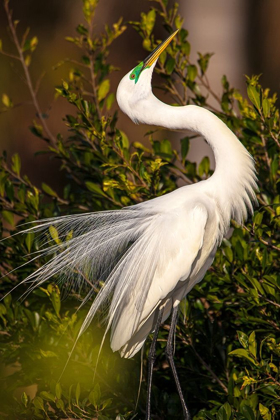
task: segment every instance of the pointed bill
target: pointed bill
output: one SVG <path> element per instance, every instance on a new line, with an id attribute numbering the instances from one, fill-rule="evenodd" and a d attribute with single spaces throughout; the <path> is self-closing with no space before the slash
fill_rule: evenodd
<path id="1" fill-rule="evenodd" d="M 142 70 L 143 70 L 148 67 L 151 67 L 153 63 L 157 60 L 160 55 L 166 48 L 170 43 L 174 37 L 175 37 L 179 30 L 177 30 L 172 34 L 164 41 L 155 48 L 143 62 L 143 66 Z"/>

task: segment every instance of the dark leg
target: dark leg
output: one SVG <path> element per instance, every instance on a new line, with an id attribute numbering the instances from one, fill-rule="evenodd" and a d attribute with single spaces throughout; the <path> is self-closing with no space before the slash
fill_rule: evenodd
<path id="1" fill-rule="evenodd" d="M 164 307 L 160 308 L 159 309 L 158 314 L 152 342 L 151 345 L 148 358 L 149 363 L 148 368 L 148 381 L 147 394 L 146 415 L 146 420 L 151 420 L 151 396 L 152 378 L 154 363 L 156 359 L 156 344 L 158 336 L 160 326 L 162 319 Z"/>
<path id="2" fill-rule="evenodd" d="M 176 384 L 178 392 L 181 402 L 183 410 L 184 418 L 186 420 L 191 420 L 191 417 L 188 409 L 185 402 L 182 391 L 178 376 L 175 365 L 174 360 L 174 342 L 175 338 L 176 328 L 178 313 L 179 306 L 177 306 L 173 309 L 171 323 L 166 348 L 166 356 L 168 360 L 171 367 L 172 371 Z"/>

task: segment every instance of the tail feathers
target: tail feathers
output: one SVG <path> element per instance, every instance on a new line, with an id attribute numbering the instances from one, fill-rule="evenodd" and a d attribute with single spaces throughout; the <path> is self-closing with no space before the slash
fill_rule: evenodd
<path id="1" fill-rule="evenodd" d="M 54 255 L 48 262 L 26 278 L 22 283 L 31 283 L 27 293 L 40 286 L 46 281 L 55 276 L 59 276 L 59 280 L 71 287 L 81 287 L 87 280 L 92 286 L 82 305 L 91 297 L 100 281 L 104 282 L 91 307 L 82 325 L 79 336 L 85 331 L 99 308 L 111 302 L 108 318 L 109 326 L 116 322 L 121 309 L 135 288 L 142 291 L 138 301 L 136 310 L 141 313 L 156 267 L 156 262 L 152 255 L 147 264 L 147 252 L 148 244 L 154 241 L 153 236 L 153 222 L 155 214 L 138 205 L 127 209 L 60 217 L 42 220 L 40 224 L 26 230 L 22 233 L 34 232 L 40 234 L 42 239 L 42 249 L 32 255 L 34 259 L 46 256 Z M 52 227 L 56 227 L 57 241 L 56 245 L 47 233 Z M 155 249 L 158 244 L 154 243 Z M 143 258 L 146 262 L 144 266 Z"/>

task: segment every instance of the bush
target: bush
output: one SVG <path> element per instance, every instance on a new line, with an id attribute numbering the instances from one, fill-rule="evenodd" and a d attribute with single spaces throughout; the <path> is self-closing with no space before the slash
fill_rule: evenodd
<path id="1" fill-rule="evenodd" d="M 258 76 L 247 77 L 247 100 L 222 77 L 223 94 L 219 97 L 210 87 L 206 76 L 211 54 L 199 55 L 196 63 L 189 60 L 190 48 L 188 33 L 178 12 L 178 5 L 169 6 L 168 1 L 156 0 L 147 14 L 142 13 L 140 21 L 131 23 L 143 40 L 143 48 L 150 52 L 157 44 L 153 31 L 156 20 L 161 22 L 169 35 L 177 27 L 179 34 L 161 56 L 156 70 L 162 81 L 162 89 L 171 95 L 173 102 L 180 105 L 192 103 L 208 108 L 217 114 L 236 134 L 255 159 L 259 180 L 258 207 L 253 218 L 244 226 L 233 225 L 232 237 L 224 240 L 204 281 L 197 285 L 181 304 L 181 315 L 177 330 L 176 363 L 187 403 L 195 420 L 204 419 L 231 420 L 276 419 L 279 411 L 280 302 L 279 253 L 279 223 L 280 207 L 279 184 L 279 111 L 276 107 L 276 96 L 261 87 Z M 62 197 L 53 187 L 44 183 L 35 186 L 21 172 L 20 156 L 16 154 L 9 159 L 5 154 L 1 157 L 0 180 L 1 231 L 3 235 L 20 232 L 19 224 L 57 215 L 120 208 L 167 193 L 177 188 L 178 182 L 193 183 L 211 176 L 209 159 L 205 156 L 199 165 L 188 160 L 189 142 L 195 136 L 182 138 L 180 151 L 174 150 L 168 138 L 159 141 L 158 131 L 148 133 L 149 147 L 140 141 L 132 143 L 118 127 L 118 113 L 110 114 L 116 96 L 110 89 L 110 74 L 116 69 L 107 61 L 111 44 L 127 29 L 121 19 L 111 27 L 106 26 L 100 38 L 94 34 L 94 18 L 97 0 L 83 0 L 84 24 L 77 25 L 77 37 L 66 39 L 81 50 L 81 63 L 73 62 L 67 79 L 55 91 L 73 106 L 73 114 L 64 116 L 70 134 L 68 138 L 52 134 L 35 92 L 29 70 L 32 54 L 37 45 L 37 38 L 19 40 L 7 0 L 4 1 L 11 32 L 35 108 L 37 118 L 30 130 L 48 145 L 49 154 L 59 159 L 65 178 L 65 185 Z M 144 417 L 146 381 L 144 373 L 138 406 L 135 410 L 141 365 L 140 354 L 132 360 L 124 360 L 111 351 L 106 340 L 98 365 L 97 360 L 104 329 L 98 318 L 79 340 L 72 355 L 68 358 L 90 302 L 76 312 L 87 290 L 68 290 L 68 299 L 60 299 L 65 287 L 50 283 L 25 296 L 24 302 L 18 302 L 17 296 L 22 294 L 25 286 L 21 286 L 0 303 L 2 377 L 0 403 L 3 418 L 29 419 L 46 418 L 82 418 L 115 419 Z M 26 265 L 28 255 L 39 250 L 39 240 L 33 233 L 11 236 L 0 244 L 1 258 L 1 273 L 10 273 L 0 281 L 3 295 L 46 261 L 33 259 Z M 152 412 L 159 418 L 182 418 L 180 402 L 164 356 L 164 348 L 169 328 L 165 325 L 160 332 L 156 370 L 154 374 Z M 48 233 L 48 240 L 56 244 L 61 239 L 53 226 Z M 7 93 L 2 94 L 3 107 L 12 112 L 13 105 Z M 143 365 L 146 374 L 148 346 L 145 346 Z M 211 96 L 216 102 L 215 110 L 209 103 Z M 10 54 L 2 49 L 2 54 Z"/>

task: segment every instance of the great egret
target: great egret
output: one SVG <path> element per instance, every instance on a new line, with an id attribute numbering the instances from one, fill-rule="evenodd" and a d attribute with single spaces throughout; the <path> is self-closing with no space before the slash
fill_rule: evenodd
<path id="1" fill-rule="evenodd" d="M 203 277 L 213 261 L 217 248 L 229 229 L 231 217 L 239 223 L 246 219 L 248 211 L 253 212 L 252 204 L 255 200 L 256 177 L 253 159 L 234 134 L 219 118 L 209 111 L 194 105 L 172 107 L 158 100 L 152 93 L 151 80 L 154 67 L 159 56 L 176 35 L 177 31 L 163 42 L 142 62 L 122 78 L 117 91 L 117 100 L 120 107 L 134 122 L 161 126 L 173 129 L 188 129 L 201 134 L 213 149 L 216 165 L 214 174 L 208 179 L 195 184 L 182 187 L 166 195 L 120 210 L 84 214 L 47 219 L 32 230 L 37 231 L 47 229 L 54 224 L 61 238 L 72 230 L 72 239 L 43 250 L 42 255 L 56 253 L 50 261 L 23 281 L 32 283 L 31 290 L 55 275 L 61 274 L 67 281 L 76 279 L 77 273 L 85 271 L 92 280 L 104 279 L 104 285 L 93 302 L 80 330 L 79 335 L 87 328 L 100 307 L 109 302 L 107 330 L 111 329 L 111 348 L 126 358 L 134 356 L 142 347 L 149 333 L 155 331 L 149 356 L 148 394 L 146 419 L 150 419 L 151 383 L 156 341 L 160 325 L 173 311 L 166 351 L 176 382 L 183 409 L 185 419 L 191 419 L 185 403 L 173 360 L 173 344 L 179 303 Z M 91 289 L 85 300 L 95 292 Z"/>

